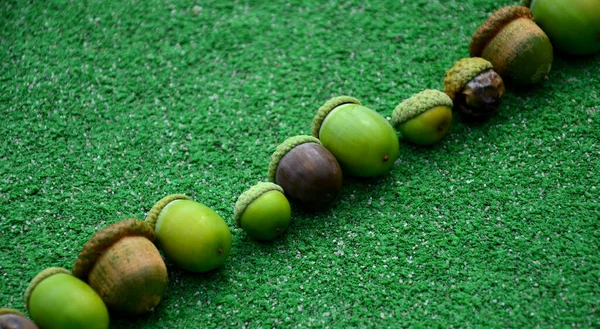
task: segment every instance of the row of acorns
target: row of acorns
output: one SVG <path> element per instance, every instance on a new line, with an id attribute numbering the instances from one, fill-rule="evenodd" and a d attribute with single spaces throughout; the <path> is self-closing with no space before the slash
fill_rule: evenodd
<path id="1" fill-rule="evenodd" d="M 513 85 L 532 85 L 547 77 L 553 60 L 553 49 L 547 36 L 535 23 L 528 7 L 508 6 L 495 12 L 475 33 L 470 45 L 471 58 L 460 59 L 445 75 L 443 91 L 425 90 L 404 101 L 393 110 L 391 124 L 380 114 L 362 105 L 357 99 L 347 96 L 334 97 L 324 104 L 313 119 L 312 136 L 303 135 L 291 137 L 278 146 L 272 155 L 268 173 L 269 182 L 261 182 L 239 196 L 234 209 L 235 223 L 256 240 L 272 240 L 285 232 L 291 220 L 291 209 L 288 198 L 302 207 L 315 210 L 325 207 L 336 198 L 342 187 L 342 174 L 363 177 L 378 176 L 389 171 L 400 154 L 396 127 L 405 139 L 421 145 L 435 144 L 447 134 L 452 118 L 452 108 L 468 118 L 485 119 L 496 112 L 505 90 L 503 77 Z M 74 328 L 105 329 L 109 326 L 109 310 L 123 314 L 140 314 L 153 310 L 161 301 L 168 284 L 167 269 L 155 242 L 165 257 L 181 268 L 194 272 L 205 272 L 220 267 L 230 254 L 232 239 L 228 225 L 215 211 L 182 195 L 170 195 L 159 201 L 149 212 L 146 220 L 128 219 L 113 224 L 94 234 L 84 246 L 71 271 L 61 268 L 48 268 L 34 277 L 25 293 L 25 305 L 35 323 L 45 329 L 70 329 Z M 35 324 L 14 309 L 0 309 L 0 328 L 37 329 Z"/>

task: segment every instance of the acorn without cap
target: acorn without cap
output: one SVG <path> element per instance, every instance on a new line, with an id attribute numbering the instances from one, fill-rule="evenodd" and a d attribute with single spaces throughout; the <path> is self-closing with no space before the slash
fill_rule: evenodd
<path id="1" fill-rule="evenodd" d="M 282 188 L 274 183 L 268 182 L 260 182 L 243 193 L 239 196 L 234 209 L 234 216 L 236 225 L 244 230 L 251 237 L 258 240 L 271 240 L 283 234 L 287 229 L 290 223 L 291 217 L 291 208 Z"/>
<path id="2" fill-rule="evenodd" d="M 210 208 L 199 202 L 194 201 L 182 194 L 174 194 L 165 197 L 156 203 L 149 212 L 146 221 L 154 229 L 157 239 L 157 244 L 167 258 L 183 269 L 194 272 L 206 272 L 220 267 L 229 256 L 232 245 L 232 237 L 228 225 L 220 215 Z"/>
<path id="3" fill-rule="evenodd" d="M 0 308 L 0 329 L 39 329 L 32 321 L 25 317 L 22 313 L 17 311 L 17 310 L 5 308 Z"/>
<path id="4" fill-rule="evenodd" d="M 286 195 L 301 206 L 307 209 L 314 210 L 322 208 L 329 204 L 340 192 L 342 185 L 342 173 L 340 165 L 332 153 L 325 148 L 317 138 L 305 135 L 299 135 L 287 139 L 279 145 L 271 156 L 268 174 L 269 180 L 282 187 Z"/>
<path id="5" fill-rule="evenodd" d="M 453 101 L 455 110 L 470 118 L 485 118 L 496 112 L 501 102 L 501 99 L 505 91 L 505 87 L 502 77 L 494 71 L 491 63 L 483 58 L 476 57 L 460 59 L 452 68 L 445 73 L 444 86 L 444 91 Z"/>
<path id="6" fill-rule="evenodd" d="M 503 77 L 508 84 L 523 85 L 530 85 L 538 83 L 548 76 L 553 60 L 553 48 L 547 36 L 534 21 L 533 16 L 527 7 L 519 6 L 506 6 L 496 11 L 478 29 L 473 36 L 469 48 L 472 57 L 481 57 L 492 63 L 495 71 Z"/>
<path id="7" fill-rule="evenodd" d="M 349 96 L 338 96 L 327 101 L 318 111 L 313 119 L 312 128 L 312 135 L 320 140 L 323 146 L 333 154 L 340 164 L 344 172 L 353 176 L 366 177 L 378 176 L 389 171 L 399 156 L 399 146 L 398 137 L 395 131 L 388 121 L 379 113 L 362 105 L 357 99 Z"/>
<path id="8" fill-rule="evenodd" d="M 153 310 L 163 297 L 168 281 L 166 266 L 158 250 L 153 243 L 155 239 L 154 229 L 143 221 L 135 219 L 127 219 L 108 226 L 94 234 L 90 240 L 83 247 L 72 269 L 73 275 L 87 282 L 97 292 L 109 309 L 125 313 L 139 314 Z"/>
<path id="9" fill-rule="evenodd" d="M 98 294 L 86 283 L 72 275 L 65 268 L 51 267 L 37 274 L 32 280 L 25 293 L 25 305 L 34 322 L 44 329 L 107 329 L 109 325 L 109 314 L 106 306 Z"/>
<path id="10" fill-rule="evenodd" d="M 430 145 L 439 141 L 447 134 L 452 120 L 452 100 L 445 94 L 437 90 L 425 90 L 400 103 L 394 110 L 392 114 L 392 124 L 401 132 L 403 137 L 416 144 L 423 145 Z"/>

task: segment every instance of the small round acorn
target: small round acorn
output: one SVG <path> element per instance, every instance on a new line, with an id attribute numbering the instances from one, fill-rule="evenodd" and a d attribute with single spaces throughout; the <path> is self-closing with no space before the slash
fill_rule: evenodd
<path id="1" fill-rule="evenodd" d="M 520 5 L 530 8 L 536 22 L 548 36 L 554 47 L 561 52 L 574 55 L 589 55 L 600 51 L 600 3 L 596 0 L 522 0 Z"/>
<path id="2" fill-rule="evenodd" d="M 105 329 L 109 328 L 109 314 L 107 308 L 101 298 L 91 287 L 81 280 L 75 277 L 66 269 L 55 267 L 46 269 L 35 276 L 29 285 L 25 293 L 25 305 L 34 322 L 41 328 L 48 329 Z"/>
<path id="3" fill-rule="evenodd" d="M 291 217 L 291 208 L 282 188 L 274 183 L 268 182 L 260 182 L 249 189 L 239 196 L 234 209 L 234 214 L 236 225 L 244 230 L 251 237 L 258 240 L 271 240 L 283 234 L 287 229 L 290 223 Z"/>
<path id="4" fill-rule="evenodd" d="M 452 109 L 453 103 L 449 96 L 437 90 L 428 89 L 416 94 L 410 98 L 404 101 L 395 108 L 392 114 L 392 123 L 402 134 L 408 140 L 416 144 L 423 145 L 430 145 L 435 143 L 442 139 L 448 132 L 452 119 Z"/>
<path id="5" fill-rule="evenodd" d="M 157 238 L 157 244 L 167 258 L 181 268 L 193 272 L 206 272 L 220 267 L 229 256 L 232 245 L 232 236 L 227 224 L 221 216 L 212 209 L 181 194 L 174 194 L 165 197 L 157 202 L 149 212 L 146 221 L 155 231 Z"/>
<path id="6" fill-rule="evenodd" d="M 364 106 L 355 98 L 348 96 L 339 96 L 330 99 L 321 107 L 313 119 L 312 128 L 312 135 L 320 140 L 323 146 L 331 152 L 339 162 L 344 172 L 352 176 L 365 177 L 374 177 L 388 172 L 393 166 L 399 155 L 399 141 L 395 130 L 385 118 L 377 112 Z"/>
<path id="7" fill-rule="evenodd" d="M 472 57 L 481 57 L 492 63 L 494 70 L 504 78 L 509 85 L 525 86 L 539 83 L 548 76 L 553 62 L 553 49 L 548 37 L 540 27 L 535 24 L 531 11 L 527 7 L 519 6 L 506 6 L 493 13 L 478 29 L 473 36 L 469 48 L 470 53 Z"/>
<path id="8" fill-rule="evenodd" d="M 342 170 L 334 155 L 325 148 L 317 138 L 305 135 L 299 135 L 287 139 L 279 145 L 271 156 L 268 174 L 269 180 L 282 187 L 285 193 L 290 199 L 306 209 L 311 210 L 321 209 L 332 202 L 342 189 Z"/>
<path id="9" fill-rule="evenodd" d="M 87 282 L 98 294 L 109 309 L 122 313 L 139 314 L 151 311 L 157 306 L 164 294 L 168 281 L 166 266 L 158 250 L 153 243 L 155 239 L 154 229 L 145 222 L 137 219 L 127 219 L 110 225 L 94 234 L 82 249 L 72 269 L 73 275 Z"/>
<path id="10" fill-rule="evenodd" d="M 445 73 L 444 86 L 444 91 L 453 101 L 455 109 L 467 117 L 475 119 L 478 118 L 487 118 L 496 112 L 500 104 L 505 91 L 505 87 L 502 77 L 494 71 L 491 63 L 483 58 L 475 57 L 461 59 L 449 70 Z"/>
<path id="11" fill-rule="evenodd" d="M 27 318 L 20 312 L 16 310 L 12 309 L 4 308 L 0 308 L 0 329 L 39 329 L 32 321 Z"/>

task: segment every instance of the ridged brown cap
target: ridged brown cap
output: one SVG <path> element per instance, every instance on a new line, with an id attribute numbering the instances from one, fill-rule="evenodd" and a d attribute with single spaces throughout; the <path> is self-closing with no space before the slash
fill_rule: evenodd
<path id="1" fill-rule="evenodd" d="M 72 271 L 73 275 L 85 281 L 86 281 L 89 273 L 98 258 L 110 247 L 123 238 L 133 236 L 141 236 L 145 237 L 153 243 L 155 239 L 155 234 L 152 226 L 143 221 L 135 219 L 127 219 L 113 224 L 95 233 L 89 241 L 85 244 L 74 265 Z"/>
<path id="2" fill-rule="evenodd" d="M 473 36 L 469 48 L 471 56 L 475 57 L 479 57 L 484 49 L 492 38 L 498 33 L 509 23 L 519 18 L 524 18 L 534 20 L 533 16 L 529 8 L 522 6 L 506 6 L 493 13 L 478 29 Z"/>
<path id="3" fill-rule="evenodd" d="M 182 194 L 173 194 L 165 197 L 158 201 L 151 209 L 146 217 L 145 222 L 151 226 L 154 229 L 159 216 L 162 210 L 170 203 L 177 200 L 190 200 L 190 198 Z"/>
<path id="4" fill-rule="evenodd" d="M 42 271 L 35 276 L 30 283 L 26 290 L 24 297 L 27 310 L 29 310 L 29 301 L 32 293 L 38 284 L 44 280 L 54 275 L 59 274 L 64 274 L 71 275 L 71 272 L 63 268 L 57 267 L 51 267 Z"/>
<path id="5" fill-rule="evenodd" d="M 395 127 L 407 121 L 432 108 L 439 106 L 446 106 L 452 108 L 453 103 L 449 96 L 442 92 L 437 90 L 428 89 L 418 93 L 407 99 L 398 105 L 394 110 L 392 114 L 392 123 Z"/>
<path id="6" fill-rule="evenodd" d="M 359 100 L 350 96 L 338 96 L 332 98 L 325 102 L 325 104 L 320 107 L 317 113 L 313 119 L 312 128 L 312 134 L 314 138 L 319 138 L 319 133 L 322 124 L 328 114 L 337 107 L 344 104 L 353 104 L 362 105 Z"/>
<path id="7" fill-rule="evenodd" d="M 234 208 L 234 216 L 237 227 L 241 227 L 241 219 L 247 207 L 264 194 L 271 191 L 277 191 L 283 194 L 284 193 L 283 188 L 276 184 L 269 182 L 259 182 L 243 193 L 239 196 Z"/>
<path id="8" fill-rule="evenodd" d="M 463 90 L 464 86 L 471 80 L 485 70 L 493 68 L 493 65 L 488 61 L 479 57 L 473 57 L 469 58 L 464 58 L 460 60 L 449 70 L 445 73 L 444 86 L 444 92 L 454 101 L 456 94 Z"/>
<path id="9" fill-rule="evenodd" d="M 297 146 L 302 144 L 309 143 L 316 143 L 322 145 L 319 139 L 312 136 L 304 135 L 297 135 L 299 136 L 294 136 L 287 139 L 277 147 L 275 151 L 271 156 L 271 160 L 269 165 L 268 176 L 269 181 L 273 182 L 275 181 L 276 171 L 280 161 L 288 152 Z"/>

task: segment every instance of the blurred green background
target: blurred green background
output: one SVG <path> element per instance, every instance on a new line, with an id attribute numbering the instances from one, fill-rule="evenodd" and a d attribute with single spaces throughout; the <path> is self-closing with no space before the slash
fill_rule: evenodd
<path id="1" fill-rule="evenodd" d="M 374 180 L 345 177 L 342 194 L 330 208 L 313 214 L 296 209 L 288 234 L 272 243 L 256 243 L 234 225 L 233 206 L 240 193 L 266 177 L 270 154 L 286 137 L 309 133 L 315 111 L 331 96 L 351 95 L 388 118 L 396 104 L 426 88 L 442 89 L 443 73 L 462 57 L 467 57 L 470 37 L 494 10 L 517 1 L 466 0 L 462 1 L 403 0 L 385 1 L 155 1 L 1 1 L 0 7 L 0 307 L 24 310 L 22 294 L 35 274 L 49 266 L 71 267 L 84 243 L 100 228 L 127 217 L 143 218 L 155 202 L 167 194 L 183 193 L 217 211 L 229 223 L 233 236 L 233 251 L 222 269 L 204 274 L 188 273 L 167 262 L 171 281 L 165 297 L 153 313 L 138 317 L 111 317 L 112 328 L 456 327 L 519 328 L 600 327 L 600 116 L 599 111 L 600 55 L 584 58 L 556 57 L 549 79 L 535 89 L 507 92 L 497 116 L 479 125 L 466 124 L 456 115 L 448 137 L 434 147 L 417 147 L 401 141 L 401 156 L 390 173 Z"/>

